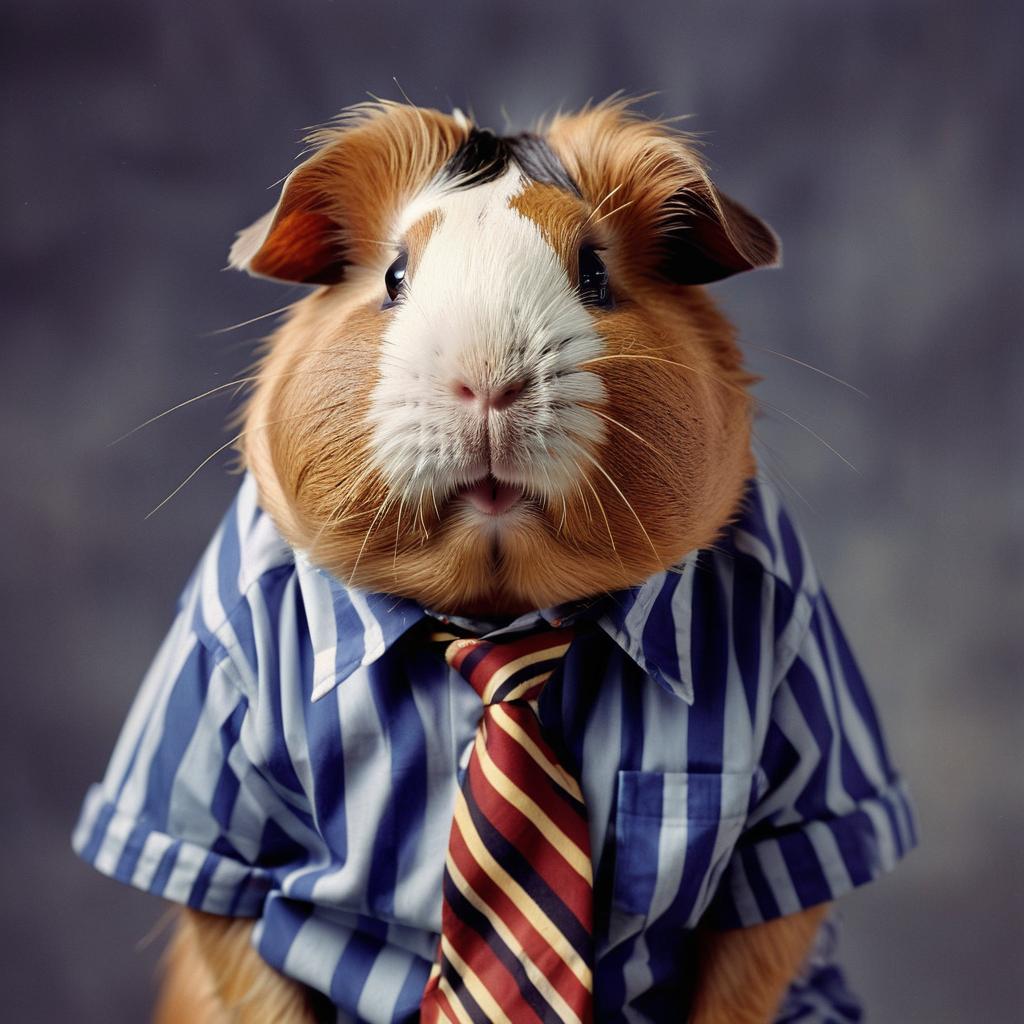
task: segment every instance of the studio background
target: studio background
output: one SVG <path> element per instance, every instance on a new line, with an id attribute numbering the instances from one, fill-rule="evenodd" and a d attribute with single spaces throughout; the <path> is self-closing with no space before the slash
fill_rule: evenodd
<path id="1" fill-rule="evenodd" d="M 892 875 L 844 899 L 846 969 L 876 1022 L 1007 1022 L 1024 1013 L 1018 957 L 1024 947 L 1021 648 L 1024 494 L 1020 250 L 1020 18 L 1018 5 L 950 3 L 662 3 L 354 4 L 322 0 L 185 2 L 6 0 L 0 15 L 3 84 L 2 369 L 3 648 L 0 727 L 3 845 L 0 974 L 9 1021 L 141 1022 L 149 1009 L 160 939 L 137 948 L 163 911 L 160 902 L 110 881 L 74 859 L 68 839 L 87 784 L 100 776 L 137 685 L 171 619 L 173 602 L 237 485 L 218 457 L 151 519 L 145 515 L 227 437 L 225 397 L 194 403 L 111 447 L 112 440 L 159 411 L 243 374 L 270 319 L 219 335 L 214 331 L 276 309 L 302 293 L 221 271 L 232 235 L 273 205 L 273 185 L 293 166 L 302 129 L 373 93 L 400 100 L 392 75 L 418 104 L 472 109 L 483 125 L 525 127 L 541 113 L 612 93 L 661 91 L 640 105 L 649 114 L 694 113 L 718 184 L 773 224 L 784 242 L 785 267 L 712 286 L 739 329 L 766 408 L 756 427 L 763 464 L 802 526 L 879 705 L 891 748 L 916 797 L 922 844 Z M 768 349 L 816 366 L 866 392 L 869 399 Z"/>

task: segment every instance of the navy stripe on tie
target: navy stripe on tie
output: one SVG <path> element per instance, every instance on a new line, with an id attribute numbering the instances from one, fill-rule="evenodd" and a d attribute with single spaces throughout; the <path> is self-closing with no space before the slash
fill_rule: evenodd
<path id="1" fill-rule="evenodd" d="M 439 959 L 441 975 L 447 980 L 459 1002 L 474 1024 L 493 1024 L 491 1019 L 473 998 L 456 969 L 442 952 Z M 451 997 L 445 995 L 451 1002 Z"/>
<path id="2" fill-rule="evenodd" d="M 578 815 L 585 820 L 587 816 L 586 805 L 577 799 L 559 783 L 545 774 L 545 776 L 550 785 L 551 789 Z"/>
<path id="3" fill-rule="evenodd" d="M 589 962 L 591 954 L 591 935 L 571 910 L 535 871 L 527 859 L 501 835 L 481 811 L 472 792 L 472 786 L 465 786 L 463 791 L 471 818 L 481 840 L 494 858 L 504 869 L 536 902 L 582 958 Z"/>
<path id="4" fill-rule="evenodd" d="M 485 658 L 492 653 L 495 645 L 489 642 L 482 642 L 474 647 L 465 655 L 464 660 L 460 663 L 459 674 L 465 677 L 470 676 L 480 662 Z M 451 642 L 447 640 L 445 647 Z"/>
<path id="5" fill-rule="evenodd" d="M 563 1024 L 560 1016 L 554 1012 L 547 1000 L 529 979 L 523 966 L 514 953 L 497 933 L 488 918 L 474 907 L 463 895 L 446 868 L 444 879 L 444 896 L 449 906 L 459 920 L 473 929 L 490 948 L 496 957 L 506 968 L 514 978 L 523 996 L 540 1019 L 547 1024 Z"/>
<path id="6" fill-rule="evenodd" d="M 554 657 L 525 666 L 514 673 L 502 684 L 488 702 L 492 704 L 502 702 L 508 694 L 532 679 L 539 679 L 553 672 L 561 662 L 562 657 Z"/>

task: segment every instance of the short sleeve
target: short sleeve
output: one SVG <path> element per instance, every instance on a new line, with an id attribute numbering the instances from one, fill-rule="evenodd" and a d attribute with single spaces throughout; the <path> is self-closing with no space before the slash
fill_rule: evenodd
<path id="1" fill-rule="evenodd" d="M 892 869 L 917 842 L 913 814 L 906 787 L 892 763 L 870 694 L 824 590 L 813 597 L 808 623 L 775 691 L 756 777 L 755 800 L 744 829 L 720 882 L 706 921 L 714 926 L 726 928 L 752 925 L 832 900 Z"/>
<path id="2" fill-rule="evenodd" d="M 271 866 L 290 857 L 294 845 L 281 825 L 281 802 L 261 774 L 247 746 L 248 704 L 229 654 L 200 633 L 196 611 L 200 582 L 195 579 L 184 597 L 176 619 L 145 678 L 119 736 L 103 781 L 89 789 L 72 841 L 73 848 L 86 861 L 113 879 L 213 914 L 257 916 L 273 881 Z"/>

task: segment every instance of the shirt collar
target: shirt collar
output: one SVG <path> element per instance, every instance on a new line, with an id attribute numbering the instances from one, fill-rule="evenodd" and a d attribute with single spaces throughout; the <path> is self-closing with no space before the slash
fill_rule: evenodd
<path id="1" fill-rule="evenodd" d="M 328 645 L 334 656 L 331 670 L 315 673 L 312 701 L 321 699 L 358 668 L 375 662 L 419 622 L 432 617 L 490 638 L 527 630 L 543 621 L 556 628 L 591 621 L 605 632 L 643 671 L 668 692 L 691 705 L 694 699 L 689 651 L 692 602 L 690 581 L 698 553 L 694 552 L 678 565 L 651 577 L 642 584 L 589 599 L 527 612 L 504 624 L 436 613 L 408 598 L 359 590 L 306 563 L 305 570 L 314 572 L 326 583 L 331 599 L 332 623 L 325 623 L 323 615 L 306 613 L 312 633 L 329 626 L 335 641 L 326 645 L 313 636 L 313 646 L 318 658 Z"/>
<path id="2" fill-rule="evenodd" d="M 598 625 L 661 687 L 689 705 L 694 702 L 690 647 L 693 604 L 693 576 L 700 552 L 694 550 L 675 566 L 652 576 L 641 585 L 612 593 L 603 598 Z"/>

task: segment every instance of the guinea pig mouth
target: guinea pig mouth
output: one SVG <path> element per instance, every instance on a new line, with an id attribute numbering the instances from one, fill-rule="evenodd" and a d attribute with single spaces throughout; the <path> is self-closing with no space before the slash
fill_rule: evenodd
<path id="1" fill-rule="evenodd" d="M 456 493 L 456 497 L 463 498 L 478 511 L 489 516 L 500 516 L 517 504 L 523 496 L 524 492 L 522 487 L 501 482 L 489 474 L 475 482 L 463 486 Z"/>

